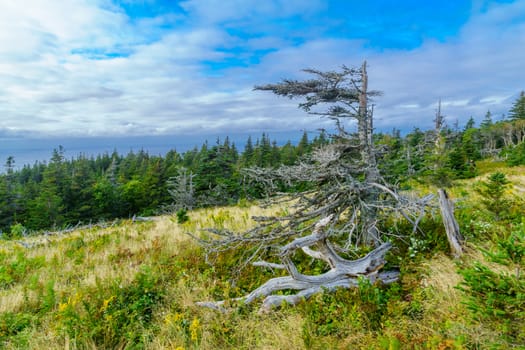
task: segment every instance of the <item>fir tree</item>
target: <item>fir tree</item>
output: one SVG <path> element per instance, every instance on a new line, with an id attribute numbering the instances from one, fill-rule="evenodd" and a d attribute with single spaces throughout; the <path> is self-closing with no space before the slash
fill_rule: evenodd
<path id="1" fill-rule="evenodd" d="M 525 91 L 521 91 L 519 98 L 515 101 L 512 107 L 509 112 L 509 116 L 510 120 L 514 121 L 519 120 L 524 120 L 525 118 Z"/>

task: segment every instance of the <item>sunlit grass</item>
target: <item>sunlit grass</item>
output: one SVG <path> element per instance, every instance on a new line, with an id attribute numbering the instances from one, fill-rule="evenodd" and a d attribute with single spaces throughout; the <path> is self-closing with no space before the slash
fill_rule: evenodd
<path id="1" fill-rule="evenodd" d="M 263 209 L 255 206 L 208 208 L 189 212 L 189 221 L 179 224 L 176 216 L 165 215 L 146 222 L 125 221 L 113 227 L 82 229 L 70 233 L 24 238 L 30 249 L 15 241 L 0 241 L 0 253 L 5 257 L 4 262 L 11 267 L 0 290 L 0 315 L 32 315 L 31 321 L 17 320 L 20 329 L 7 329 L 0 318 L 0 347 L 11 349 L 82 349 L 101 348 L 99 334 L 119 335 L 112 318 L 119 318 L 119 307 L 128 311 L 127 317 L 136 318 L 138 324 L 129 329 L 139 334 L 124 336 L 111 346 L 124 348 L 140 338 L 143 349 L 304 349 L 308 343 L 311 348 L 358 349 L 461 349 L 472 347 L 483 349 L 483 345 L 496 335 L 481 323 L 472 320 L 463 302 L 462 292 L 456 288 L 461 281 L 457 266 L 474 260 L 486 262 L 478 246 L 491 247 L 491 242 L 468 243 L 467 254 L 459 261 L 439 252 L 418 260 L 404 262 L 399 291 L 386 292 L 391 294 L 379 329 L 368 328 L 366 315 L 359 305 L 326 304 L 319 312 L 329 314 L 343 307 L 350 311 L 349 320 L 339 320 L 344 324 L 353 324 L 352 332 L 343 334 L 335 332 L 312 339 L 308 317 L 317 311 L 316 301 L 308 301 L 296 308 L 287 308 L 267 314 L 259 314 L 256 307 L 243 307 L 227 315 L 196 306 L 194 302 L 222 298 L 232 289 L 238 294 L 247 293 L 218 267 L 207 264 L 203 251 L 187 233 L 199 236 L 209 227 L 243 231 L 256 224 L 250 217 L 284 212 L 282 206 Z M 452 192 L 456 198 L 461 197 L 470 202 L 477 196 L 473 189 L 475 182 L 485 179 L 485 174 L 473 180 L 463 181 Z M 525 184 L 524 169 L 503 169 L 517 189 Z M 75 316 L 91 322 L 84 331 L 94 335 L 68 333 L 67 326 L 80 327 Z M 149 312 L 135 316 L 135 309 L 150 302 L 154 305 L 149 322 L 142 324 L 139 317 L 149 317 Z M 145 273 L 152 278 L 153 288 L 138 277 Z M 431 188 L 420 185 L 422 194 L 433 192 Z M 349 300 L 358 301 L 355 294 L 348 294 Z M 84 303 L 95 303 L 90 312 Z M 105 332 L 94 332 L 98 326 Z"/>

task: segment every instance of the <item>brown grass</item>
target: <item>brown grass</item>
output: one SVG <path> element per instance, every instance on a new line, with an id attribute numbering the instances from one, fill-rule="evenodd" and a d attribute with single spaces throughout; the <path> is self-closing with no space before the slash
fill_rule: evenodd
<path id="1" fill-rule="evenodd" d="M 129 283 L 143 265 L 152 263 L 158 253 L 175 259 L 197 250 L 195 243 L 185 232 L 197 234 L 206 228 L 219 226 L 239 232 L 255 225 L 252 216 L 269 215 L 281 211 L 282 207 L 267 209 L 252 206 L 247 208 L 234 207 L 196 210 L 189 213 L 190 221 L 180 225 L 174 216 L 161 216 L 150 222 L 135 223 L 127 222 L 115 227 L 79 230 L 66 235 L 28 238 L 24 241 L 38 245 L 30 249 L 23 248 L 16 242 L 0 241 L 0 250 L 14 252 L 22 249 L 29 258 L 44 256 L 46 264 L 33 272 L 41 286 L 53 279 L 57 295 L 62 301 L 96 287 L 98 281 L 120 280 L 123 284 Z M 462 302 L 462 292 L 455 287 L 463 280 L 457 272 L 456 261 L 444 254 L 439 253 L 419 265 L 412 274 L 405 277 L 403 288 L 410 288 L 406 299 L 394 304 L 380 334 L 369 331 L 358 331 L 346 338 L 328 337 L 317 342 L 325 348 L 355 349 L 382 348 L 377 338 L 399 339 L 405 348 L 445 349 L 451 340 L 466 335 L 480 345 L 492 334 L 480 324 L 469 323 L 468 312 Z M 146 349 L 175 349 L 187 347 L 187 337 L 180 325 L 170 322 L 171 318 L 184 317 L 187 322 L 200 321 L 200 344 L 192 344 L 190 349 L 301 349 L 305 347 L 301 332 L 306 319 L 297 311 L 275 312 L 261 315 L 254 312 L 225 315 L 195 306 L 195 302 L 211 297 L 209 289 L 220 282 L 209 276 L 183 274 L 175 281 L 170 281 L 166 289 L 165 303 L 155 313 L 156 334 Z M 74 340 L 58 336 L 55 327 L 55 314 L 42 317 L 40 325 L 28 330 L 28 349 L 76 349 Z M 0 312 L 18 312 L 27 300 L 37 298 L 36 292 L 27 292 L 28 278 L 0 292 Z M 477 247 L 469 246 L 464 261 L 469 262 L 475 260 L 488 263 Z M 525 175 L 517 171 L 508 175 L 513 183 L 525 186 Z M 411 315 L 409 310 L 417 300 L 421 305 L 421 315 Z M 228 334 L 235 340 L 235 345 L 222 342 L 221 333 Z M 464 188 L 470 191 L 471 182 L 465 182 Z M 81 240 L 85 243 L 78 248 L 72 248 Z M 16 349 L 12 344 L 5 344 L 6 349 Z M 92 344 L 84 344 L 88 349 Z"/>

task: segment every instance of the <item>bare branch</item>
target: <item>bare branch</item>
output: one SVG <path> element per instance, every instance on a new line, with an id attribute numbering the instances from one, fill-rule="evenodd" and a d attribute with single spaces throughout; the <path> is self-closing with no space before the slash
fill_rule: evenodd
<path id="1" fill-rule="evenodd" d="M 287 214 L 254 218 L 259 226 L 242 233 L 236 233 L 223 230 L 209 230 L 213 235 L 205 240 L 201 239 L 208 251 L 217 252 L 234 247 L 251 247 L 243 252 L 255 266 L 287 270 L 289 276 L 272 278 L 252 292 L 235 300 L 250 303 L 259 298 L 265 298 L 262 309 L 267 309 L 283 302 L 294 304 L 314 293 L 339 287 L 349 288 L 358 285 L 358 277 L 390 284 L 398 278 L 398 272 L 378 272 L 385 265 L 385 255 L 392 247 L 390 243 L 385 243 L 385 233 L 381 232 L 387 220 L 408 220 L 416 230 L 428 203 L 426 199 L 416 200 L 402 196 L 386 184 L 378 169 L 377 160 L 379 149 L 373 145 L 373 106 L 369 105 L 370 98 L 380 93 L 368 90 L 367 65 L 365 61 L 359 68 L 349 68 L 343 65 L 342 70 L 324 72 L 314 69 L 303 70 L 313 77 L 305 81 L 285 80 L 279 83 L 255 86 L 254 90 L 271 91 L 277 95 L 292 98 L 302 98 L 298 106 L 310 114 L 329 118 L 335 121 L 338 133 L 332 136 L 332 143 L 316 150 L 292 166 L 282 166 L 277 169 L 253 168 L 241 170 L 246 178 L 263 185 L 268 194 L 274 195 L 287 186 L 299 185 L 309 189 L 298 193 L 289 193 L 281 197 L 273 197 L 273 202 L 288 203 Z M 313 259 L 326 262 L 328 271 L 318 275 L 306 275 L 294 262 L 295 254 L 304 254 Z M 369 254 L 356 260 L 345 259 L 341 253 L 361 244 L 376 247 Z M 282 290 L 297 290 L 297 294 L 282 296 L 273 294 Z M 271 254 L 281 260 L 280 264 L 264 261 Z M 345 130 L 349 125 L 357 128 L 356 133 Z M 223 308 L 224 301 L 210 304 Z"/>
<path id="2" fill-rule="evenodd" d="M 321 220 L 316 224 L 315 229 L 309 236 L 296 239 L 282 249 L 280 257 L 283 264 L 271 264 L 261 261 L 257 265 L 267 267 L 271 266 L 282 268 L 284 265 L 291 276 L 272 278 L 246 296 L 233 300 L 250 303 L 261 297 L 266 297 L 260 310 L 264 311 L 275 306 L 280 306 L 275 301 L 285 301 L 291 304 L 295 304 L 304 298 L 307 298 L 325 288 L 330 289 L 338 287 L 357 287 L 359 277 L 367 278 L 373 282 L 379 280 L 385 283 L 390 283 L 396 280 L 398 275 L 395 271 L 388 274 L 378 274 L 378 270 L 385 264 L 384 256 L 392 246 L 390 243 L 385 243 L 360 259 L 354 260 L 347 260 L 339 257 L 332 262 L 332 268 L 323 274 L 312 276 L 299 273 L 290 256 L 297 249 L 309 246 L 325 239 L 326 234 L 321 230 L 326 227 L 333 217 L 329 216 Z M 200 302 L 199 305 L 223 311 L 224 300 L 216 302 Z M 272 294 L 282 290 L 298 290 L 299 292 L 293 296 L 289 295 L 285 297 Z M 329 249 L 330 254 L 336 254 L 333 250 Z M 329 260 L 326 256 L 322 260 Z M 325 244 L 325 248 L 330 247 Z"/>

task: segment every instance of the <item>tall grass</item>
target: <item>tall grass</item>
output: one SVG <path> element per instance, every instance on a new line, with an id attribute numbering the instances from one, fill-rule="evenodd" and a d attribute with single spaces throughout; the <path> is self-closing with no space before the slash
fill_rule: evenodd
<path id="1" fill-rule="evenodd" d="M 242 231 L 254 225 L 250 217 L 276 213 L 285 209 L 276 207 L 264 210 L 254 206 L 243 206 L 196 210 L 188 213 L 190 220 L 179 224 L 175 216 L 161 216 L 150 222 L 125 222 L 115 227 L 78 230 L 67 234 L 25 238 L 28 248 L 15 241 L 0 241 L 0 349 L 104 349 L 116 348 L 143 349 L 447 349 L 488 348 L 498 336 L 494 330 L 473 318 L 464 304 L 464 293 L 455 287 L 462 281 L 458 266 L 481 258 L 476 241 L 471 241 L 463 261 L 455 261 L 442 252 L 423 251 L 397 262 L 401 269 L 401 281 L 388 288 L 364 284 L 356 290 L 341 290 L 331 295 L 317 296 L 294 308 L 288 307 L 266 314 L 259 314 L 256 306 L 242 306 L 230 313 L 224 314 L 195 306 L 195 301 L 220 299 L 242 295 L 269 276 L 268 271 L 255 279 L 254 274 L 263 273 L 252 268 L 240 275 L 233 276 L 230 272 L 232 258 L 240 252 L 231 252 L 216 260 L 216 265 L 208 265 L 203 251 L 185 232 L 196 234 L 209 227 Z M 513 172 L 508 178 L 521 186 L 525 182 L 522 175 Z M 479 239 L 486 246 L 489 235 L 472 226 Z M 467 203 L 472 194 L 470 181 L 462 184 Z"/>

